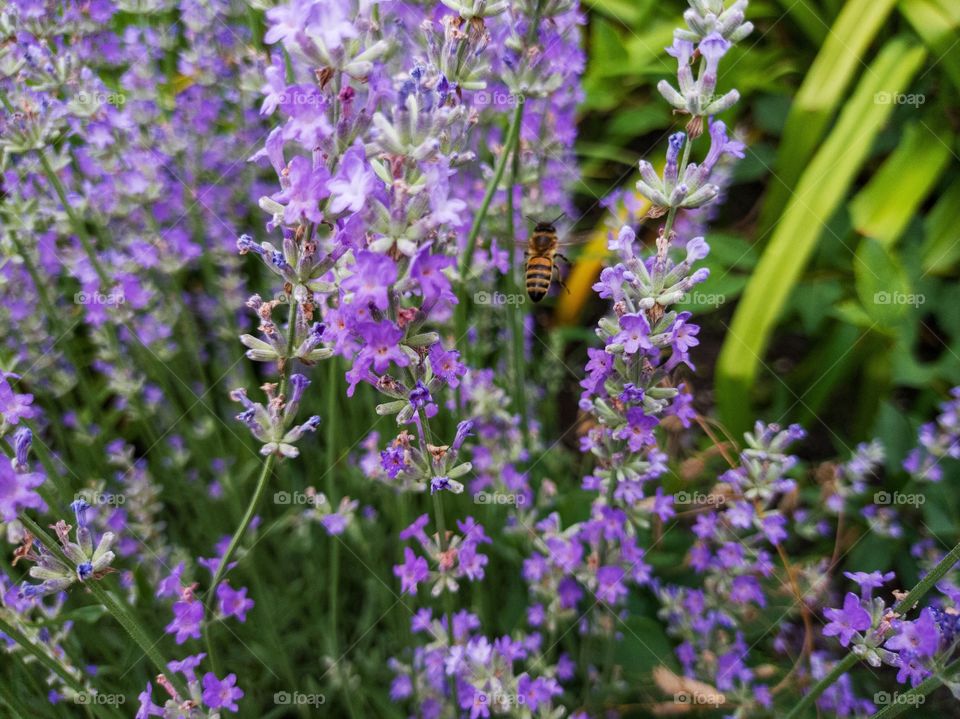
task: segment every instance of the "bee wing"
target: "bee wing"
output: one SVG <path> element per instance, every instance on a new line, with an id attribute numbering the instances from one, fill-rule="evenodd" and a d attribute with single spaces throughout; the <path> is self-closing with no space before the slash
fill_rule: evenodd
<path id="1" fill-rule="evenodd" d="M 592 236 L 589 232 L 578 232 L 578 233 L 567 235 L 563 239 L 558 241 L 557 246 L 562 247 L 578 246 L 589 242 Z M 518 246 L 523 247 L 529 247 L 529 240 L 514 239 L 514 243 Z"/>
<path id="2" fill-rule="evenodd" d="M 581 232 L 565 236 L 562 240 L 559 241 L 558 246 L 565 247 L 574 247 L 588 243 L 592 237 L 591 233 L 585 232 Z"/>

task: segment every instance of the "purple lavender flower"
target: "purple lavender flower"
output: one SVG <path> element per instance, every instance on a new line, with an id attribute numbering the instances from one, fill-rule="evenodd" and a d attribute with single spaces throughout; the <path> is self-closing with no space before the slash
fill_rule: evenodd
<path id="1" fill-rule="evenodd" d="M 329 195 L 328 183 L 329 174 L 324 166 L 314 167 L 309 159 L 298 155 L 290 161 L 286 171 L 286 183 L 284 189 L 273 197 L 277 202 L 284 206 L 283 217 L 286 224 L 295 225 L 304 219 L 314 222 L 322 222 L 323 214 L 319 209 L 319 200 Z"/>
<path id="2" fill-rule="evenodd" d="M 182 644 L 189 638 L 199 639 L 204 615 L 203 604 L 198 600 L 192 598 L 175 602 L 172 608 L 174 618 L 165 628 L 166 633 L 175 634 L 175 640 L 178 645 Z"/>
<path id="3" fill-rule="evenodd" d="M 211 671 L 204 675 L 202 680 L 203 692 L 203 702 L 212 709 L 226 709 L 232 712 L 238 712 L 237 702 L 244 696 L 243 690 L 236 686 L 236 675 L 232 673 L 227 675 L 223 680 L 219 680 Z"/>
<path id="4" fill-rule="evenodd" d="M 29 472 L 18 472 L 8 463 L 4 461 L 0 463 L 0 519 L 5 522 L 13 522 L 21 511 L 28 509 L 43 511 L 47 510 L 47 505 L 35 490 L 45 482 L 45 476 L 39 473 Z"/>
<path id="5" fill-rule="evenodd" d="M 872 625 L 871 615 L 862 607 L 860 599 L 853 592 L 847 592 L 842 609 L 828 608 L 824 610 L 825 616 L 830 620 L 823 630 L 824 636 L 839 636 L 839 640 L 842 646 L 847 647 L 856 633 L 868 630 Z"/>
<path id="6" fill-rule="evenodd" d="M 12 378 L 19 379 L 18 375 L 0 371 L 0 424 L 16 425 L 23 419 L 32 419 L 35 415 L 35 409 L 31 406 L 33 402 L 33 395 L 24 393 L 18 393 L 13 390 L 8 380 Z"/>
<path id="7" fill-rule="evenodd" d="M 342 156 L 336 173 L 326 186 L 331 196 L 329 211 L 334 214 L 339 214 L 345 211 L 356 213 L 362 210 L 374 188 L 376 179 L 366 162 L 366 155 L 362 144 L 357 144 L 349 150 Z"/>
<path id="8" fill-rule="evenodd" d="M 395 575 L 401 579 L 401 592 L 413 595 L 417 594 L 417 588 L 418 584 L 423 582 L 429 577 L 429 569 L 425 559 L 416 555 L 408 546 L 404 550 L 404 556 L 405 560 L 403 564 L 395 566 L 393 570 Z"/>
<path id="9" fill-rule="evenodd" d="M 217 598 L 219 602 L 219 611 L 225 618 L 230 617 L 236 617 L 241 623 L 246 621 L 246 614 L 254 605 L 254 601 L 246 596 L 247 592 L 247 588 L 234 589 L 225 581 L 217 586 Z"/>
<path id="10" fill-rule="evenodd" d="M 903 652 L 908 656 L 922 659 L 931 657 L 936 652 L 940 642 L 940 635 L 933 611 L 926 607 L 915 621 L 902 621 L 897 623 L 894 636 L 887 640 L 884 645 L 887 649 Z"/>

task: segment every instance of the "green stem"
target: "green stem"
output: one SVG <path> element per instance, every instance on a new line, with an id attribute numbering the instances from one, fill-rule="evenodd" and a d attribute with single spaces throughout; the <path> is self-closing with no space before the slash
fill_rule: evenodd
<path id="1" fill-rule="evenodd" d="M 681 161 L 678 167 L 678 176 L 682 177 L 690 157 L 694 140 L 688 137 L 685 142 Z M 678 208 L 676 207 L 671 207 L 668 212 L 667 218 L 664 225 L 663 234 L 665 238 L 669 241 L 669 237 L 674 224 Z"/>
<path id="2" fill-rule="evenodd" d="M 466 274 L 470 267 L 481 227 L 488 211 L 494 195 L 498 188 L 503 177 L 507 163 L 520 132 L 524 103 L 517 102 L 509 127 L 502 152 L 495 167 L 494 174 L 488 182 L 483 200 L 477 213 L 474 217 L 468 237 L 466 250 L 459 266 L 461 277 L 465 278 Z"/>
<path id="3" fill-rule="evenodd" d="M 960 543 L 950 550 L 929 573 L 900 601 L 893 607 L 893 611 L 902 616 L 908 611 L 949 571 L 960 561 Z M 798 702 L 787 715 L 785 719 L 795 719 L 800 716 L 834 683 L 845 673 L 856 664 L 859 658 L 854 653 L 849 653 L 841 660 L 837 662 L 829 673 L 818 681 Z"/>
<path id="4" fill-rule="evenodd" d="M 66 191 L 60 179 L 53 168 L 45 151 L 40 151 L 38 156 L 44 171 L 63 207 L 65 212 L 73 227 L 103 287 L 102 291 L 106 292 L 113 284 L 97 255 L 88 231 L 81 218 L 75 214 L 67 199 Z"/>
<path id="5" fill-rule="evenodd" d="M 518 301 L 524 291 L 518 279 L 518 275 L 515 265 L 515 248 L 508 244 L 509 270 L 508 292 L 514 295 L 514 302 L 508 304 L 508 320 L 512 343 L 512 354 L 514 389 L 514 409 L 520 415 L 525 449 L 530 447 L 530 441 L 525 391 L 524 324 L 524 314 Z M 519 173 L 520 158 L 518 134 L 511 149 L 512 159 L 511 170 L 507 186 L 507 243 L 513 242 L 515 236 L 514 219 L 514 193 Z M 522 123 L 522 103 L 517 104 L 521 108 L 520 123 Z"/>
<path id="6" fill-rule="evenodd" d="M 339 499 L 335 494 L 335 474 L 334 469 L 337 463 L 337 427 L 339 423 L 332 421 L 337 415 L 338 379 L 339 365 L 335 358 L 330 358 L 328 368 L 326 417 L 326 492 L 327 498 L 333 508 L 337 506 Z M 339 625 L 338 620 L 341 548 L 340 544 L 342 540 L 336 536 L 330 536 L 328 546 L 329 573 L 328 578 L 328 641 L 329 653 L 334 661 L 339 660 Z M 357 717 L 350 686 L 344 686 L 341 680 L 341 693 L 351 717 Z"/>
<path id="7" fill-rule="evenodd" d="M 437 492 L 432 495 L 435 520 L 437 526 L 441 552 L 445 553 L 448 548 L 447 533 L 441 493 Z M 454 613 L 451 593 L 444 587 L 443 596 L 444 611 L 446 616 L 448 643 L 452 650 L 454 644 L 454 638 L 452 622 Z M 455 678 L 451 675 L 449 679 L 449 686 L 454 707 L 458 704 Z"/>
<path id="8" fill-rule="evenodd" d="M 266 491 L 270 476 L 277 459 L 275 451 L 266 457 L 253 494 L 240 523 L 232 535 L 230 542 L 219 563 L 207 594 L 207 612 L 209 620 L 210 610 L 216 600 L 216 591 L 224 576 L 254 516 L 262 498 Z M 283 360 L 278 396 L 283 396 L 286 391 L 290 364 L 293 360 L 293 347 L 296 335 L 296 318 L 297 304 L 291 297 L 288 318 L 286 355 Z M 211 631 L 208 627 L 206 643 L 211 662 L 216 673 L 216 658 L 210 636 Z"/>
<path id="9" fill-rule="evenodd" d="M 442 492 L 435 492 L 431 492 L 435 521 L 438 532 L 438 539 L 441 552 L 446 553 L 449 547 L 444 510 L 442 499 Z M 444 611 L 446 617 L 448 644 L 452 648 L 454 644 L 453 623 L 453 598 L 450 592 L 444 587 L 443 596 Z M 433 444 L 433 439 L 428 420 L 423 410 L 418 410 L 418 415 L 423 428 L 426 443 Z M 456 707 L 458 703 L 455 678 L 451 675 L 449 679 L 449 686 L 452 700 Z M 428 454 L 429 450 L 423 446 L 423 451 Z"/>
<path id="10" fill-rule="evenodd" d="M 459 272 L 461 280 L 461 295 L 457 313 L 457 320 L 458 337 L 462 337 L 466 329 L 466 312 L 465 307 L 468 289 L 467 274 L 471 264 L 477 241 L 482 225 L 485 219 L 494 195 L 498 189 L 506 168 L 507 162 L 511 155 L 511 149 L 519 138 L 523 111 L 523 102 L 517 102 L 507 133 L 502 151 L 495 167 L 494 173 L 488 182 L 483 200 L 477 213 L 474 217 L 468 237 L 466 250 L 462 257 L 459 267 Z"/>

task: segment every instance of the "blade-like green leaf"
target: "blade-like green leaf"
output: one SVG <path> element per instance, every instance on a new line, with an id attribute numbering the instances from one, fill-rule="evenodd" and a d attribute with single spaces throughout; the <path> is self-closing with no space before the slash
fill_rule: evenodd
<path id="1" fill-rule="evenodd" d="M 922 121 L 906 126 L 901 142 L 866 186 L 849 204 L 855 229 L 862 234 L 876 239 L 886 246 L 892 246 L 900 236 L 949 163 L 953 138 L 951 133 L 944 131 L 934 131 L 927 122 Z"/>
<path id="2" fill-rule="evenodd" d="M 960 4 L 954 0 L 900 0 L 899 10 L 930 49 L 932 53 L 956 87 L 960 89 L 960 45 L 957 41 L 957 35 L 960 30 Z"/>
<path id="3" fill-rule="evenodd" d="M 718 362 L 717 375 L 718 402 L 722 416 L 736 430 L 746 427 L 750 419 L 750 409 L 745 399 L 755 379 L 779 314 L 814 250 L 826 224 L 846 197 L 853 181 L 868 157 L 876 137 L 892 111 L 892 105 L 875 102 L 881 93 L 902 93 L 925 59 L 927 50 L 907 39 L 897 38 L 889 42 L 864 74 L 854 94 L 846 104 L 836 126 L 810 163 L 770 241 L 736 311 Z"/>
<path id="4" fill-rule="evenodd" d="M 778 0 L 779 4 L 816 47 L 822 45 L 826 38 L 829 26 L 817 13 L 810 2 L 795 2 L 791 0 Z"/>
<path id="5" fill-rule="evenodd" d="M 761 236 L 773 227 L 790 198 L 791 193 L 807 164 L 819 145 L 831 119 L 845 99 L 849 85 L 864 66 L 863 55 L 888 18 L 896 0 L 850 0 L 844 7 L 830 31 L 827 39 L 805 77 L 802 85 L 796 96 L 781 139 L 780 150 L 775 168 L 775 180 L 770 183 L 760 221 Z"/>

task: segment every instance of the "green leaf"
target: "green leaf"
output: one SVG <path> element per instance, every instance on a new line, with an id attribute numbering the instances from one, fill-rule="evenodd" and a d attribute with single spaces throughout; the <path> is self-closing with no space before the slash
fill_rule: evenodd
<path id="1" fill-rule="evenodd" d="M 662 625 L 654 619 L 646 616 L 632 615 L 624 622 L 616 622 L 616 631 L 622 632 L 623 638 L 617 642 L 614 650 L 615 660 L 624 667 L 627 678 L 636 683 L 652 683 L 651 673 L 656 666 L 665 665 L 676 671 L 677 667 L 671 642 L 665 634 Z"/>
<path id="2" fill-rule="evenodd" d="M 841 284 L 836 278 L 820 278 L 804 282 L 794 297 L 790 307 L 797 312 L 803 325 L 804 332 L 808 334 L 816 334 L 827 317 L 825 310 L 834 306 L 845 293 Z"/>
<path id="3" fill-rule="evenodd" d="M 783 8 L 785 13 L 791 16 L 793 20 L 815 46 L 821 46 L 826 38 L 829 28 L 808 2 L 795 2 L 791 0 L 778 0 L 779 5 Z"/>
<path id="4" fill-rule="evenodd" d="M 854 260 L 854 274 L 856 290 L 863 308 L 874 321 L 886 327 L 891 327 L 906 313 L 910 305 L 910 287 L 905 271 L 897 259 L 883 246 L 876 240 L 867 237 L 861 242 Z"/>
<path id="5" fill-rule="evenodd" d="M 948 165 L 951 157 L 952 132 L 934 132 L 922 120 L 907 126 L 901 142 L 866 186 L 849 204 L 855 229 L 862 234 L 876 239 L 886 246 L 892 246 L 899 238 Z"/>
<path id="6" fill-rule="evenodd" d="M 956 87 L 960 89 L 960 44 L 955 40 L 960 29 L 960 4 L 953 0 L 901 0 L 899 10 L 930 49 L 933 55 L 938 58 L 937 64 L 942 66 Z"/>
<path id="7" fill-rule="evenodd" d="M 960 179 L 950 186 L 924 220 L 925 239 L 921 249 L 922 257 L 922 267 L 925 274 L 935 274 L 940 275 L 948 273 L 960 259 Z"/>
<path id="8" fill-rule="evenodd" d="M 860 303 L 853 299 L 849 299 L 838 303 L 833 309 L 831 315 L 851 325 L 868 329 L 875 327 L 876 322 Z"/>
<path id="9" fill-rule="evenodd" d="M 585 3 L 590 9 L 608 17 L 615 21 L 631 27 L 636 27 L 643 18 L 647 16 L 655 0 L 586 0 Z"/>
<path id="10" fill-rule="evenodd" d="M 863 56 L 892 11 L 895 0 L 849 0 L 830 30 L 828 37 L 806 75 L 802 85 L 796 96 L 782 137 L 779 156 L 774 170 L 776 179 L 770 185 L 760 220 L 761 234 L 774 226 L 811 157 L 817 151 L 831 118 L 846 98 L 849 85 L 864 65 Z"/>
<path id="11" fill-rule="evenodd" d="M 808 166 L 770 241 L 736 311 L 718 361 L 717 388 L 720 412 L 734 432 L 746 427 L 750 420 L 750 408 L 744 398 L 757 377 L 758 369 L 781 311 L 816 247 L 825 226 L 841 204 L 868 157 L 875 139 L 892 111 L 891 104 L 875 104 L 877 93 L 901 93 L 919 69 L 927 54 L 925 49 L 904 38 L 897 38 L 889 42 L 881 51 L 861 80 L 854 94 L 847 103 L 835 127 Z"/>

